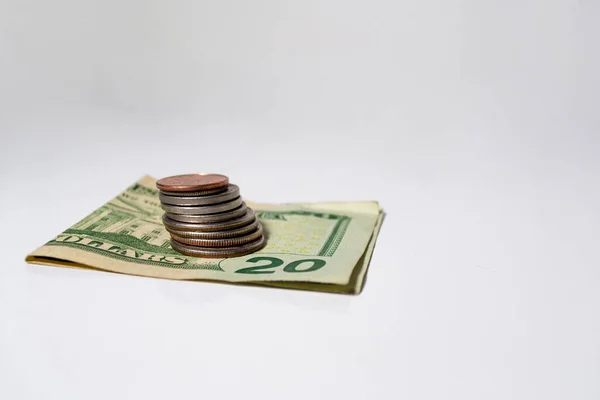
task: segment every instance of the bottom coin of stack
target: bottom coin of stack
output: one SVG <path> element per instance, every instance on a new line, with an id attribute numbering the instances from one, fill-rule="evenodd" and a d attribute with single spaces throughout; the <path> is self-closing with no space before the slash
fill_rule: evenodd
<path id="1" fill-rule="evenodd" d="M 210 174 L 191 174 L 170 177 L 159 180 L 157 184 L 161 206 L 165 212 L 162 219 L 165 227 L 171 236 L 171 244 L 174 250 L 186 255 L 198 257 L 225 258 L 245 255 L 262 249 L 266 243 L 262 227 L 252 210 L 243 202 L 237 185 L 230 184 L 228 178 L 222 175 Z"/>

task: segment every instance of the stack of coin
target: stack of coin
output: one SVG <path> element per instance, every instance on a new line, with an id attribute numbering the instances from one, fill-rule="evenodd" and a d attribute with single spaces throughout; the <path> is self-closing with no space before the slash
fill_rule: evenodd
<path id="1" fill-rule="evenodd" d="M 188 174 L 169 177 L 158 180 L 156 184 L 160 191 L 159 198 L 164 211 L 163 220 L 164 226 L 171 236 L 171 246 L 177 251 L 188 256 L 218 258 L 242 256 L 261 249 L 265 244 L 263 229 L 252 210 L 243 202 L 237 185 L 229 183 L 228 177 L 216 174 Z"/>

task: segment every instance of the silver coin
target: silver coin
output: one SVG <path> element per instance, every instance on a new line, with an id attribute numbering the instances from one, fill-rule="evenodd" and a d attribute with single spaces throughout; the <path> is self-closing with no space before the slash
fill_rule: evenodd
<path id="1" fill-rule="evenodd" d="M 183 197 L 179 196 L 165 195 L 162 193 L 159 194 L 159 198 L 162 203 L 170 205 L 191 206 L 196 206 L 211 205 L 228 201 L 237 198 L 239 195 L 239 189 L 237 185 L 229 184 L 226 191 L 218 194 L 202 196 L 187 196 Z"/>
<path id="2" fill-rule="evenodd" d="M 169 219 L 174 221 L 186 223 L 205 224 L 215 223 L 220 222 L 231 220 L 245 215 L 247 208 L 243 201 L 241 206 L 233 210 L 225 212 L 213 214 L 205 215 L 194 215 L 172 214 L 167 212 L 166 215 Z"/>
<path id="3" fill-rule="evenodd" d="M 213 248 L 192 246 L 180 243 L 173 239 L 171 239 L 171 245 L 173 249 L 183 254 L 194 257 L 217 258 L 223 258 L 236 257 L 246 255 L 262 249 L 266 243 L 264 236 L 261 236 L 260 238 L 252 242 L 233 247 Z"/>
<path id="4" fill-rule="evenodd" d="M 199 191 L 183 192 L 159 191 L 161 193 L 168 196 L 177 196 L 179 197 L 184 196 L 182 197 L 189 196 L 200 196 L 213 195 L 224 192 L 228 189 L 227 188 L 227 186 L 223 187 L 212 189 L 203 190 Z"/>
<path id="5" fill-rule="evenodd" d="M 192 239 L 219 239 L 240 237 L 252 233 L 258 228 L 259 224 L 258 220 L 255 219 L 249 224 L 238 228 L 218 231 L 211 231 L 207 232 L 203 231 L 190 231 L 174 230 L 165 226 L 167 231 L 173 236 Z M 181 242 L 186 243 L 185 241 L 179 240 Z"/>
<path id="6" fill-rule="evenodd" d="M 221 222 L 205 223 L 191 223 L 181 222 L 171 219 L 165 214 L 162 219 L 165 227 L 167 231 L 172 232 L 183 237 L 208 237 L 212 232 L 219 233 L 243 228 L 250 229 L 245 227 L 247 227 L 257 221 L 254 213 L 251 209 L 247 208 L 245 210 L 245 214 L 240 217 Z M 185 232 L 189 233 L 189 236 L 186 236 Z M 228 236 L 220 236 L 224 238 Z"/>
<path id="7" fill-rule="evenodd" d="M 226 238 L 207 239 L 203 238 L 197 238 L 181 237 L 171 233 L 171 238 L 180 243 L 187 244 L 193 246 L 212 248 L 210 247 L 230 247 L 239 246 L 256 240 L 262 237 L 263 231 L 262 227 L 259 223 L 253 231 L 242 236 Z"/>
<path id="8" fill-rule="evenodd" d="M 239 196 L 232 200 L 225 202 L 216 204 L 201 206 L 182 206 L 172 205 L 161 203 L 161 208 L 167 212 L 172 214 L 195 215 L 202 215 L 213 214 L 228 211 L 234 209 L 238 207 L 242 204 L 242 200 Z"/>

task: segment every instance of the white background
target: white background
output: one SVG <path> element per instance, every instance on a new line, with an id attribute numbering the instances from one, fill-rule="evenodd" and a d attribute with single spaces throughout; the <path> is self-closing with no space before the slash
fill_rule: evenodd
<path id="1" fill-rule="evenodd" d="M 477 399 L 600 399 L 600 145 L 600 3 L 596 0 L 485 1 L 477 0 L 399 1 L 306 0 L 302 1 L 0 0 L 0 251 L 0 398 L 5 399 Z M 93 210 L 146 173 L 157 177 L 199 171 L 227 173 L 248 199 L 264 202 L 379 200 L 387 214 L 362 295 L 352 296 L 152 279 L 24 264 L 24 256 Z"/>

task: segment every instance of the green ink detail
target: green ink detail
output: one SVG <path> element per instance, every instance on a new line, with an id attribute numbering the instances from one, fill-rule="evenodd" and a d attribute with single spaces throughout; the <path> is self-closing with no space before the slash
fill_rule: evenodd
<path id="1" fill-rule="evenodd" d="M 137 182 L 126 190 L 138 193 L 145 195 L 158 196 L 158 190 L 153 189 L 140 185 Z"/>
<path id="2" fill-rule="evenodd" d="M 260 211 L 256 213 L 259 218 L 266 214 L 269 218 L 266 219 L 277 219 L 286 220 L 282 215 L 292 215 L 309 216 L 326 219 L 335 220 L 346 218 L 350 218 L 343 215 L 324 213 L 309 211 Z"/>
<path id="3" fill-rule="evenodd" d="M 143 264 L 168 268 L 188 270 L 212 270 L 224 272 L 217 264 L 202 265 L 198 264 L 189 264 L 187 259 L 184 255 L 177 253 L 179 257 L 186 260 L 186 262 L 182 264 L 172 264 L 164 263 L 148 260 L 136 259 L 122 256 L 122 255 L 96 248 L 90 247 L 76 243 L 60 242 L 50 241 L 45 245 L 52 246 L 70 247 L 86 251 L 122 261 L 129 262 L 136 264 Z"/>
<path id="4" fill-rule="evenodd" d="M 325 243 L 317 255 L 320 256 L 325 256 L 329 257 L 333 256 L 342 240 L 344 236 L 351 219 L 351 218 L 343 215 L 337 222 L 330 235 Z"/>
<path id="5" fill-rule="evenodd" d="M 259 218 L 266 220 L 278 220 L 287 221 L 287 220 L 284 215 L 278 212 L 271 212 L 265 211 L 263 212 L 257 212 L 256 215 Z"/>
<path id="6" fill-rule="evenodd" d="M 248 267 L 239 269 L 235 271 L 236 273 L 255 274 L 271 274 L 275 271 L 263 271 L 266 269 L 271 268 L 275 268 L 280 266 L 285 262 L 279 258 L 273 257 L 254 257 L 247 260 L 245 262 L 256 263 L 262 261 L 268 261 L 270 264 L 263 265 L 259 265 L 252 267 Z"/>
<path id="7" fill-rule="evenodd" d="M 145 241 L 129 235 L 125 235 L 120 233 L 102 232 L 86 230 L 68 229 L 63 233 L 66 234 L 85 235 L 93 238 L 102 239 L 117 244 L 121 244 L 133 250 L 139 250 L 147 252 L 170 255 L 175 255 L 180 256 L 181 254 L 170 248 L 166 248 L 151 244 L 150 244 Z"/>
<path id="8" fill-rule="evenodd" d="M 326 264 L 326 260 L 316 259 L 305 259 L 293 261 L 286 265 L 283 269 L 283 271 L 292 273 L 296 273 L 309 272 L 317 270 L 321 268 Z M 312 262 L 312 264 L 309 268 L 300 270 L 296 268 L 302 264 L 308 262 Z"/>
<path id="9" fill-rule="evenodd" d="M 334 255 L 339 245 L 342 241 L 346 232 L 348 226 L 352 219 L 353 218 L 343 215 L 306 211 L 270 211 L 268 212 L 258 212 L 256 216 L 260 219 L 288 221 L 283 215 L 292 215 L 309 216 L 337 221 L 331 233 L 325 242 L 325 243 L 317 255 L 330 257 Z"/>

